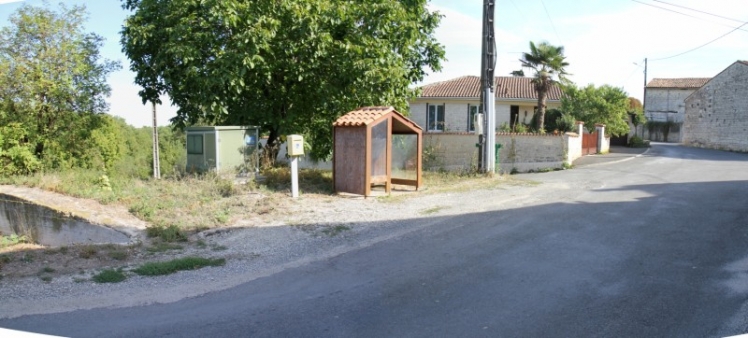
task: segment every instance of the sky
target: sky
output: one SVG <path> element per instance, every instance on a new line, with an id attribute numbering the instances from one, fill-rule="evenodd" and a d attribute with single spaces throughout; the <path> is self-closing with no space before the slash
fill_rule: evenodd
<path id="1" fill-rule="evenodd" d="M 496 76 L 505 75 L 521 68 L 519 60 L 523 52 L 528 52 L 530 40 L 537 43 L 544 41 L 564 47 L 571 80 L 578 85 L 610 85 L 623 88 L 630 96 L 642 99 L 644 83 L 644 59 L 647 58 L 647 78 L 713 77 L 737 60 L 748 60 L 748 6 L 742 0 L 571 0 L 497 0 L 495 14 L 498 57 Z M 101 51 L 103 57 L 122 62 L 122 70 L 111 74 L 108 80 L 113 92 L 109 100 L 111 114 L 123 117 L 128 123 L 137 127 L 151 125 L 151 108 L 143 104 L 137 93 L 139 89 L 133 82 L 134 74 L 129 69 L 129 62 L 121 51 L 119 32 L 128 13 L 122 9 L 120 0 L 60 0 L 66 4 L 85 4 L 89 13 L 88 30 L 104 37 L 106 41 Z M 440 72 L 430 73 L 420 85 L 446 80 L 465 75 L 479 75 L 480 69 L 482 0 L 431 0 L 429 8 L 444 15 L 435 36 L 446 48 L 446 59 Z M 45 6 L 43 0 L 0 0 L 0 26 L 8 26 L 8 16 L 25 3 L 36 6 Z M 158 107 L 158 125 L 167 125 L 177 109 L 168 103 Z"/>

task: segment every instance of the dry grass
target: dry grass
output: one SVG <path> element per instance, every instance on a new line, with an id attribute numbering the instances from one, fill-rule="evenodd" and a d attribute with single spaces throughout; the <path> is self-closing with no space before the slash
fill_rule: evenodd
<path id="1" fill-rule="evenodd" d="M 201 230 L 231 224 L 238 220 L 255 216 L 269 216 L 284 212 L 282 206 L 290 192 L 290 172 L 288 168 L 271 168 L 262 173 L 263 179 L 261 183 L 251 182 L 244 184 L 236 184 L 233 180 L 214 174 L 193 175 L 157 180 L 145 180 L 114 176 L 109 178 L 113 191 L 103 190 L 99 185 L 100 172 L 91 170 L 66 171 L 2 178 L 0 182 L 4 183 L 34 187 L 75 197 L 92 199 L 104 204 L 117 204 L 126 207 L 132 214 L 156 227 L 166 228 L 175 227 L 189 231 Z M 299 180 L 300 190 L 307 196 L 328 196 L 332 194 L 332 173 L 328 171 L 310 170 L 301 170 Z"/>

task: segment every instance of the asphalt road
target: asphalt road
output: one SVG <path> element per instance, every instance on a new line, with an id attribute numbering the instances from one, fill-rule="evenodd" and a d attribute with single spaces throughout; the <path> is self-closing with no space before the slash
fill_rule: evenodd
<path id="1" fill-rule="evenodd" d="M 168 304 L 114 309 L 100 309 L 0 320 L 0 327 L 72 337 L 137 337 L 160 336 L 189 337 L 400 337 L 404 336 L 425 337 L 700 337 L 736 335 L 748 331 L 748 155 L 659 144 L 643 156 L 620 162 L 589 165 L 566 171 L 521 176 L 541 182 L 538 197 L 521 205 L 496 205 L 495 210 L 451 216 L 423 217 L 434 224 L 391 240 L 261 278 L 230 289 Z"/>

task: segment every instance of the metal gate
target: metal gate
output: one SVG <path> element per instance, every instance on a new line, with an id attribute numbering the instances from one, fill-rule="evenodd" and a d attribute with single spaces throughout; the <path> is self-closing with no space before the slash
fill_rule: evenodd
<path id="1" fill-rule="evenodd" d="M 586 131 L 583 135 L 582 144 L 582 155 L 597 154 L 597 148 L 598 138 L 599 132 L 591 133 L 587 133 Z"/>

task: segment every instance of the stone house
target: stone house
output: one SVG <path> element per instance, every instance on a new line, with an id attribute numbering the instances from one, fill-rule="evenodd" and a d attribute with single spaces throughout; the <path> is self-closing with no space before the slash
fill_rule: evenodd
<path id="1" fill-rule="evenodd" d="M 480 103 L 480 76 L 463 76 L 462 77 L 423 86 L 421 95 L 409 102 L 411 119 L 424 126 L 424 132 L 473 132 L 473 116 L 479 111 Z M 513 127 L 517 123 L 530 124 L 537 102 L 537 94 L 529 77 L 501 77 L 495 77 L 495 97 L 496 131 L 503 123 Z M 547 95 L 547 109 L 560 108 L 562 91 L 558 86 L 553 86 Z"/>
<path id="2" fill-rule="evenodd" d="M 645 137 L 653 141 L 682 142 L 682 135 L 680 132 L 681 126 L 684 120 L 685 108 L 684 99 L 703 86 L 711 78 L 654 78 L 647 84 L 645 92 L 645 115 L 648 120 L 655 123 L 650 123 L 648 130 L 644 132 Z"/>
<path id="3" fill-rule="evenodd" d="M 683 125 L 683 143 L 693 146 L 738 151 L 748 152 L 748 61 L 736 61 L 685 99 L 685 117 Z"/>

